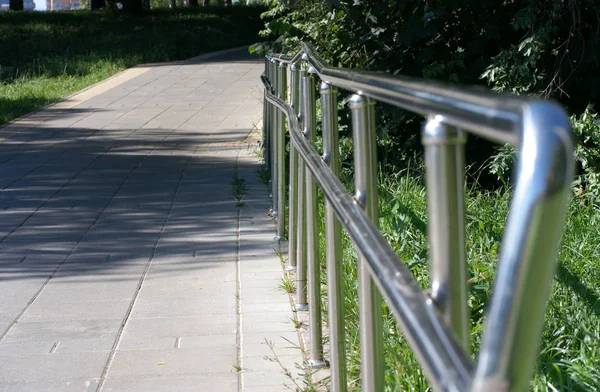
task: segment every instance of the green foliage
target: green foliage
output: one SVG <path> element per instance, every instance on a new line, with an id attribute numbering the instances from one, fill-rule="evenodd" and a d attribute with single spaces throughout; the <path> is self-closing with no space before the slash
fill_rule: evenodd
<path id="1" fill-rule="evenodd" d="M 261 34 L 268 40 L 254 45 L 252 50 L 259 53 L 268 51 L 293 53 L 298 49 L 301 41 L 310 42 L 325 61 L 335 66 L 385 72 L 389 74 L 432 79 L 452 83 L 489 85 L 494 90 L 556 99 L 579 117 L 590 103 L 599 100 L 600 78 L 594 77 L 600 67 L 598 32 L 600 28 L 600 4 L 592 0 L 544 0 L 533 2 L 526 0 L 487 0 L 483 1 L 451 0 L 422 1 L 418 0 L 399 1 L 359 0 L 319 1 L 299 0 L 286 7 L 285 2 L 273 1 L 271 9 L 263 14 L 266 25 Z M 377 118 L 385 145 L 380 145 L 381 156 L 393 171 L 406 166 L 406 158 L 422 152 L 418 138 L 421 120 L 418 116 L 384 105 L 378 105 Z M 498 186 L 496 179 L 504 168 L 500 167 L 490 173 L 481 171 L 495 149 L 490 143 L 472 137 L 467 147 L 467 162 L 474 172 L 478 172 L 480 185 Z M 342 125 L 348 124 L 348 114 L 342 110 Z M 508 151 L 500 149 L 499 155 L 509 157 Z M 499 163 L 511 166 L 509 159 Z"/>
<path id="2" fill-rule="evenodd" d="M 573 186 L 574 194 L 577 199 L 597 204 L 600 203 L 600 119 L 590 104 L 580 116 L 575 114 L 570 117 L 570 121 L 576 140 L 575 158 L 578 164 L 578 171 Z M 510 182 L 510 174 L 516 159 L 517 151 L 513 146 L 509 145 L 499 147 L 486 166 L 489 170 L 493 174 L 505 185 Z"/>
<path id="3" fill-rule="evenodd" d="M 597 117 L 597 114 L 590 105 L 580 116 L 574 115 L 571 118 L 571 123 L 574 133 L 578 140 L 575 155 L 581 167 L 581 173 L 577 178 L 575 182 L 575 192 L 577 196 L 590 200 L 596 203 L 600 202 L 600 121 Z"/>
<path id="4" fill-rule="evenodd" d="M 598 343 L 600 339 L 600 291 L 597 284 L 600 279 L 600 268 L 597 233 L 600 228 L 600 212 L 595 205 L 574 200 L 568 209 L 562 246 L 559 251 L 559 263 L 547 310 L 538 363 L 532 382 L 532 391 L 591 391 L 600 388 L 600 354 Z M 475 186 L 466 189 L 465 217 L 469 286 L 468 302 L 471 312 L 471 351 L 476 353 L 481 341 L 485 311 L 493 288 L 500 246 L 511 195 L 507 188 L 488 191 Z M 423 288 L 429 287 L 426 197 L 423 163 L 412 159 L 410 167 L 396 174 L 382 174 L 379 179 L 379 193 L 380 227 L 383 234 Z M 384 338 L 386 391 L 428 391 L 429 385 L 416 359 L 389 309 L 384 304 Z M 349 238 L 343 235 L 343 254 L 344 300 L 349 391 L 361 391 L 357 269 L 357 252 Z M 322 262 L 322 291 L 324 318 L 327 311 L 326 270 Z M 321 234 L 321 259 L 325 261 L 325 244 L 323 224 L 319 230 Z M 353 180 L 350 171 L 345 171 L 342 181 L 350 188 Z M 321 208 L 321 223 L 325 219 Z"/>

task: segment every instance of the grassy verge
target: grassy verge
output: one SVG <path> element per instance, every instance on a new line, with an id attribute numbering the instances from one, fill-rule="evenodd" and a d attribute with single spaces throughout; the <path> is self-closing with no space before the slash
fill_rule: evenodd
<path id="1" fill-rule="evenodd" d="M 203 7 L 192 10 L 156 10 L 148 12 L 141 17 L 115 12 L 94 12 L 84 11 L 44 13 L 38 12 L 0 13 L 0 124 L 55 101 L 124 69 L 140 63 L 159 62 L 184 59 L 204 53 L 253 43 L 257 38 L 257 32 L 263 27 L 259 18 L 262 8 L 240 6 L 227 8 Z"/>
<path id="2" fill-rule="evenodd" d="M 600 245 L 597 234 L 600 229 L 600 214 L 596 206 L 573 200 L 568 210 L 564 236 L 560 250 L 558 267 L 547 312 L 539 359 L 532 386 L 534 391 L 588 391 L 600 389 L 600 283 Z M 510 194 L 507 190 L 488 191 L 473 187 L 467 191 L 466 204 L 467 245 L 470 279 L 469 303 L 472 317 L 472 352 L 478 352 L 485 308 L 490 296 L 496 268 L 500 241 L 509 204 Z M 382 175 L 380 179 L 380 229 L 401 258 L 410 268 L 424 289 L 429 285 L 428 277 L 426 191 L 423 182 L 423 168 L 419 166 L 393 175 Z M 384 305 L 385 325 L 386 391 L 427 391 L 429 386 L 419 365 L 397 326 L 395 319 Z M 347 354 L 350 390 L 360 391 L 360 363 L 356 253 L 348 237 L 344 241 L 344 263 Z M 323 308 L 326 312 L 325 271 L 323 269 Z M 346 173 L 349 180 L 352 173 Z"/>

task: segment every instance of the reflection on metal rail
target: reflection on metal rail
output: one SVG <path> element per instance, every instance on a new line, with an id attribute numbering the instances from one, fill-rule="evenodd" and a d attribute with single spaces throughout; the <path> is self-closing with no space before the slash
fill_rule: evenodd
<path id="1" fill-rule="evenodd" d="M 359 251 L 359 310 L 361 334 L 361 375 L 363 392 L 383 391 L 383 368 L 380 292 L 388 303 L 433 387 L 441 391 L 521 391 L 527 389 L 537 352 L 573 171 L 573 141 L 566 113 L 554 103 L 491 93 L 481 89 L 450 87 L 430 82 L 329 67 L 307 44 L 293 57 L 280 55 L 266 56 L 263 79 L 265 88 L 264 135 L 266 159 L 273 178 L 273 209 L 277 217 L 277 235 L 285 237 L 285 170 L 289 170 L 289 266 L 297 270 L 297 307 L 310 312 L 311 343 L 310 362 L 315 367 L 324 366 L 321 330 L 320 288 L 316 183 L 326 198 L 325 228 L 328 288 L 331 383 L 333 391 L 346 391 L 346 381 L 341 268 L 341 228 L 345 230 Z M 430 295 L 426 295 L 378 229 L 374 101 L 382 101 L 426 116 L 422 136 L 425 152 L 428 202 L 431 279 Z M 519 151 L 514 192 L 502 243 L 496 279 L 477 361 L 473 361 L 468 352 L 469 342 L 463 189 L 465 131 L 494 141 L 514 144 Z M 337 127 L 337 87 L 356 93 L 350 99 L 355 154 L 355 195 L 349 194 L 339 180 L 339 161 Z M 319 78 L 322 113 L 323 152 L 319 155 L 314 144 L 316 133 L 315 77 Z M 285 168 L 285 118 L 290 138 L 290 166 Z M 290 85 L 287 90 L 288 64 Z"/>

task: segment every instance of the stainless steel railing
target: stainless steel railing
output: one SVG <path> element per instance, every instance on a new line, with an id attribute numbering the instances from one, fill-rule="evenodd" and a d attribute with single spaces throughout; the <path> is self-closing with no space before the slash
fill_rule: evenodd
<path id="1" fill-rule="evenodd" d="M 297 309 L 310 311 L 310 365 L 317 367 L 325 365 L 322 346 L 316 185 L 321 188 L 326 200 L 326 249 L 331 381 L 333 391 L 346 391 L 346 379 L 341 268 L 341 229 L 345 229 L 359 252 L 359 302 L 362 391 L 383 391 L 382 318 L 380 292 L 388 303 L 433 387 L 442 391 L 521 391 L 527 389 L 537 353 L 573 171 L 573 140 L 567 116 L 559 106 L 551 102 L 494 94 L 481 89 L 449 87 L 431 82 L 329 67 L 308 45 L 294 56 L 270 55 L 265 58 L 265 112 L 264 129 L 266 160 L 272 174 L 273 213 L 277 218 L 277 234 L 281 239 L 285 234 L 285 170 L 289 170 L 289 266 L 297 270 Z M 377 175 L 374 100 L 382 101 L 426 116 L 421 137 L 425 150 L 431 283 L 430 294 L 424 294 L 413 276 L 378 230 Z M 469 321 L 468 317 L 463 184 L 465 131 L 497 142 L 514 144 L 519 151 L 514 192 L 504 233 L 494 289 L 477 360 L 473 361 L 468 352 Z M 356 92 L 349 100 L 354 140 L 355 195 L 349 194 L 339 180 L 336 87 Z M 315 149 L 316 125 L 316 98 L 315 77 L 320 79 L 323 149 L 321 156 Z M 290 139 L 290 165 L 284 168 L 286 118 Z"/>

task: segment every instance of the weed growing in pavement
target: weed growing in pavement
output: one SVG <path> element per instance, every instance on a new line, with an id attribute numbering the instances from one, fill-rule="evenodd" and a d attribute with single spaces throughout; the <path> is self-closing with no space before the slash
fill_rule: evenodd
<path id="1" fill-rule="evenodd" d="M 268 187 L 270 182 L 270 173 L 266 166 L 267 165 L 262 165 L 258 170 L 258 174 L 261 181 L 264 185 Z"/>
<path id="2" fill-rule="evenodd" d="M 292 371 L 283 364 L 275 352 L 274 345 L 271 341 L 265 339 L 264 343 L 268 346 L 273 356 L 265 356 L 264 359 L 279 365 L 285 376 L 289 378 L 293 385 L 284 384 L 284 387 L 295 392 L 318 392 L 322 386 L 323 387 L 322 383 L 314 382 L 312 377 L 314 372 L 305 360 L 301 365 L 295 364 L 299 372 L 296 377 L 292 372 Z"/>
<path id="3" fill-rule="evenodd" d="M 243 368 L 241 366 L 237 364 L 233 364 L 232 367 L 237 373 L 239 373 L 243 371 Z"/>
<path id="4" fill-rule="evenodd" d="M 297 292 L 296 291 L 296 283 L 294 279 L 290 278 L 291 277 L 287 274 L 282 278 L 281 278 L 279 283 L 278 288 L 289 294 Z"/>
<path id="5" fill-rule="evenodd" d="M 280 247 L 273 247 L 273 250 L 275 254 L 278 258 L 281 263 L 284 264 L 286 263 L 285 257 Z"/>
<path id="6" fill-rule="evenodd" d="M 242 202 L 242 198 L 246 195 L 247 191 L 246 183 L 244 178 L 241 177 L 240 178 L 236 172 L 232 177 L 232 183 L 231 181 L 232 189 L 232 195 L 236 202 L 236 206 L 241 208 L 245 206 L 245 203 Z"/>

